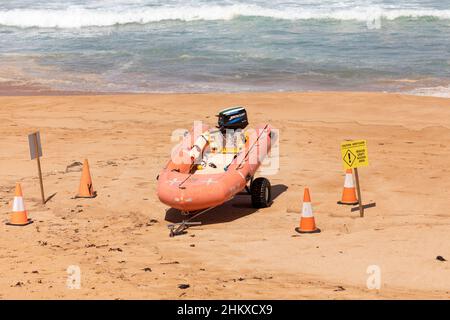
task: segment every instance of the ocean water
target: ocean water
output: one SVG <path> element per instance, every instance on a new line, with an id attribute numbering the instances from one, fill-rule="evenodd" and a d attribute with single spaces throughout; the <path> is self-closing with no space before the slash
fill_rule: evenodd
<path id="1" fill-rule="evenodd" d="M 106 0 L 102 1 L 82 0 L 10 0 L 0 2 L 0 84 L 34 85 L 55 90 L 101 92 L 207 92 L 344 90 L 400 92 L 450 97 L 450 0 L 233 0 Z"/>

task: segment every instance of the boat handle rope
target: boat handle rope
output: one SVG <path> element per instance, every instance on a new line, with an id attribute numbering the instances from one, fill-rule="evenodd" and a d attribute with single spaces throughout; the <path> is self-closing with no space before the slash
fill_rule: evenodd
<path id="1" fill-rule="evenodd" d="M 241 166 L 248 156 L 250 152 L 259 140 L 262 135 L 266 130 L 268 126 L 268 124 L 266 124 L 262 131 L 256 140 L 253 144 L 249 149 L 245 155 L 241 162 L 236 168 L 236 170 L 242 169 L 241 168 Z"/>

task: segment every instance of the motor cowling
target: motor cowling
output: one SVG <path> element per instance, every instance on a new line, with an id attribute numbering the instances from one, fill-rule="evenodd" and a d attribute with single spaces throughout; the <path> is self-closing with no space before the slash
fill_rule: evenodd
<path id="1" fill-rule="evenodd" d="M 246 110 L 242 107 L 234 107 L 222 110 L 217 116 L 218 118 L 218 128 L 222 131 L 229 129 L 235 130 L 238 129 L 244 129 L 248 124 L 248 119 Z"/>

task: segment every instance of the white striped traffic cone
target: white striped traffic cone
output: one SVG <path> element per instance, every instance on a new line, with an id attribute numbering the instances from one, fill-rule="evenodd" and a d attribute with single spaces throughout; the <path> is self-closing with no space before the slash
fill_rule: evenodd
<path id="1" fill-rule="evenodd" d="M 17 183 L 16 185 L 14 201 L 13 202 L 13 207 L 12 211 L 13 211 L 10 217 L 10 222 L 6 223 L 7 225 L 16 226 L 24 226 L 32 223 L 33 221 L 27 217 L 27 211 L 26 211 L 23 199 L 22 189 L 20 183 Z"/>
<path id="2" fill-rule="evenodd" d="M 352 169 L 347 169 L 346 172 L 344 184 L 344 187 L 342 195 L 342 200 L 337 202 L 338 204 L 355 205 L 359 203 L 356 194 L 356 190 L 353 179 Z"/>
<path id="3" fill-rule="evenodd" d="M 304 191 L 304 195 L 302 211 L 300 222 L 300 226 L 294 229 L 299 233 L 318 233 L 322 231 L 316 226 L 315 221 L 315 220 L 312 209 L 310 193 L 309 192 L 309 188 L 305 188 Z"/>

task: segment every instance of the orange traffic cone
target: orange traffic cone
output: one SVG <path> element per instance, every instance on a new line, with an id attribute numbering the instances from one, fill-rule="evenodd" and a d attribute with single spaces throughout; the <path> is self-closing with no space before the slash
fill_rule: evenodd
<path id="1" fill-rule="evenodd" d="M 7 225 L 16 226 L 24 226 L 33 223 L 33 221 L 27 217 L 27 212 L 24 205 L 22 190 L 20 183 L 17 183 L 16 186 L 14 199 L 12 213 L 10 217 L 10 222 L 6 223 Z"/>
<path id="2" fill-rule="evenodd" d="M 352 169 L 347 169 L 346 172 L 344 184 L 344 187 L 342 195 L 342 200 L 337 202 L 339 204 L 351 205 L 355 205 L 359 203 L 356 194 L 356 189 L 354 183 L 352 171 Z"/>
<path id="3" fill-rule="evenodd" d="M 93 190 L 92 180 L 91 178 L 90 171 L 88 161 L 86 158 L 84 161 L 81 179 L 78 193 L 75 198 L 93 198 L 97 196 L 97 192 Z"/>
<path id="4" fill-rule="evenodd" d="M 309 188 L 305 188 L 304 191 L 304 195 L 302 211 L 300 222 L 300 226 L 294 229 L 299 233 L 318 233 L 322 231 L 316 227 L 315 220 L 312 209 Z"/>

